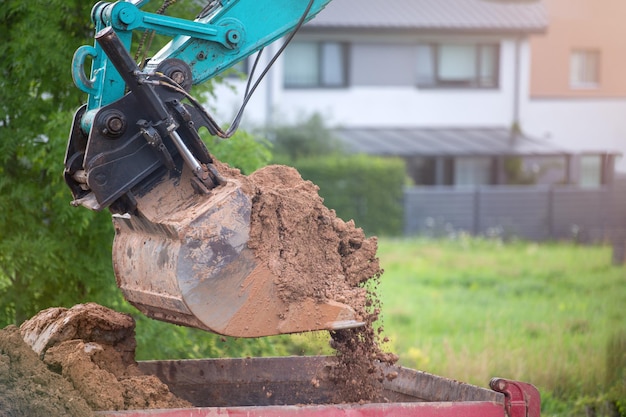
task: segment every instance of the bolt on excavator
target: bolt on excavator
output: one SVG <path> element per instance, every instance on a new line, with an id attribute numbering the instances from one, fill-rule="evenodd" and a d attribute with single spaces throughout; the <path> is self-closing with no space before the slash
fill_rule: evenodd
<path id="1" fill-rule="evenodd" d="M 263 264 L 248 246 L 252 201 L 236 178 L 225 178 L 197 131 L 201 126 L 220 138 L 229 138 L 238 126 L 243 108 L 259 81 L 246 92 L 241 111 L 229 129 L 223 130 L 190 93 L 191 87 L 211 79 L 278 39 L 286 37 L 283 48 L 299 28 L 323 9 L 331 0 L 211 0 L 193 21 L 141 10 L 149 1 L 97 2 L 91 16 L 96 32 L 94 46 L 82 46 L 75 53 L 72 64 L 73 79 L 78 88 L 88 94 L 88 100 L 75 114 L 66 151 L 64 177 L 73 195 L 72 204 L 97 211 L 108 209 L 112 214 L 115 232 L 112 254 L 117 283 L 126 299 L 143 313 L 155 319 L 237 337 L 252 337 L 318 330 L 336 330 L 363 326 L 363 321 L 351 306 L 337 301 L 303 300 L 296 306 L 286 304 L 277 295 L 274 273 Z M 139 65 L 130 54 L 132 37 L 134 31 L 150 31 L 171 37 L 171 41 L 152 57 Z M 90 74 L 86 74 L 88 61 L 91 65 Z"/>

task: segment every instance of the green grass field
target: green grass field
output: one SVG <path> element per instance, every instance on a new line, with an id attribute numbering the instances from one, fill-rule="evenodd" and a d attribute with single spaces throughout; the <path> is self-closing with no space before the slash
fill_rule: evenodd
<path id="1" fill-rule="evenodd" d="M 579 246 L 572 244 L 540 244 L 525 242 L 504 243 L 497 241 L 462 237 L 454 240 L 379 240 L 379 254 L 384 272 L 377 291 L 381 300 L 385 333 L 391 340 L 388 348 L 399 354 L 402 365 L 483 386 L 495 375 L 534 383 L 542 393 L 544 415 L 585 415 L 585 406 L 606 404 L 607 398 L 625 406 L 626 393 L 624 368 L 626 359 L 626 268 L 611 265 L 611 248 L 607 246 Z"/>

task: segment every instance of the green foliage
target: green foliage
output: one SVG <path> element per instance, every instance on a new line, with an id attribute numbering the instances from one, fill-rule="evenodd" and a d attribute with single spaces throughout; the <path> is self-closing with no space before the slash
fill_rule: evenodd
<path id="1" fill-rule="evenodd" d="M 363 228 L 368 235 L 398 235 L 402 232 L 403 216 L 402 199 L 405 180 L 405 167 L 403 161 L 399 159 L 373 157 L 362 155 L 355 156 L 338 156 L 309 158 L 296 161 L 294 165 L 301 174 L 303 178 L 311 181 L 320 187 L 320 194 L 323 198 L 326 206 L 335 210 L 338 216 L 346 220 L 353 219 L 358 227 Z"/>
<path id="2" fill-rule="evenodd" d="M 324 156 L 341 153 L 342 149 L 341 145 L 337 138 L 333 136 L 332 132 L 325 122 L 321 115 L 317 113 L 294 124 L 286 125 L 280 125 L 271 129 L 267 134 L 271 139 L 274 151 L 278 161 L 291 164 L 303 158 L 318 156 Z"/>
<path id="3" fill-rule="evenodd" d="M 211 154 L 219 160 L 227 163 L 231 166 L 239 169 L 245 174 L 249 174 L 262 167 L 268 164 L 272 157 L 269 142 L 255 137 L 251 134 L 245 131 L 239 130 L 229 139 L 221 139 L 217 137 L 210 136 L 206 130 L 202 130 L 201 135 Z"/>
<path id="4" fill-rule="evenodd" d="M 626 271 L 611 264 L 611 247 L 548 243 L 542 244 L 519 241 L 504 243 L 500 240 L 473 238 L 463 234 L 454 240 L 380 239 L 379 255 L 384 272 L 379 287 L 385 331 L 403 365 L 484 386 L 495 375 L 534 383 L 542 393 L 543 415 L 576 417 L 585 415 L 612 416 L 612 409 L 623 411 L 625 380 L 624 344 L 626 331 Z"/>
<path id="5" fill-rule="evenodd" d="M 108 214 L 76 209 L 70 206 L 71 195 L 67 189 L 61 175 L 65 137 L 60 135 L 60 125 L 64 133 L 67 128 L 67 120 L 71 120 L 71 113 L 60 113 L 41 128 L 49 134 L 32 141 L 25 141 L 16 148 L 15 161 L 4 165 L 0 168 L 0 210 L 3 214 L 0 218 L 0 274 L 5 285 L 0 291 L 0 322 L 4 325 L 14 322 L 19 323 L 43 308 L 55 305 L 68 306 L 89 300 L 97 296 L 105 303 L 111 295 L 113 282 L 110 255 L 111 240 L 113 233 Z"/>
<path id="6" fill-rule="evenodd" d="M 509 157 L 504 159 L 504 170 L 506 174 L 507 183 L 513 185 L 529 185 L 536 184 L 537 180 L 537 175 L 532 173 L 527 172 L 524 167 L 523 161 L 521 157 Z"/>
<path id="7" fill-rule="evenodd" d="M 322 334 L 290 335 L 275 336 L 249 339 L 226 337 L 195 329 L 178 326 L 152 320 L 142 315 L 133 314 L 136 320 L 137 360 L 172 359 L 193 359 L 223 357 L 250 357 L 304 355 L 329 354 L 328 332 L 325 339 Z"/>
<path id="8" fill-rule="evenodd" d="M 73 86 L 69 70 L 73 51 L 90 38 L 89 19 L 91 4 L 80 1 L 5 1 L 0 9 L 0 49 L 3 59 L 0 65 L 0 304 L 0 325 L 19 323 L 40 309 L 53 305 L 69 305 L 92 299 L 96 294 L 104 300 L 111 294 L 110 244 L 112 233 L 109 216 L 70 208 L 71 195 L 62 180 L 63 154 L 73 110 L 80 104 L 81 93 Z"/>
<path id="9" fill-rule="evenodd" d="M 352 220 L 368 234 L 397 235 L 402 232 L 403 216 L 402 198 L 405 181 L 405 166 L 401 159 L 371 157 L 363 155 L 346 155 L 340 141 L 326 124 L 321 115 L 315 114 L 292 125 L 281 125 L 268 132 L 273 148 L 274 162 L 293 166 L 298 170 L 304 179 L 311 181 L 319 187 L 326 206 L 335 210 L 338 216 L 345 220 Z"/>

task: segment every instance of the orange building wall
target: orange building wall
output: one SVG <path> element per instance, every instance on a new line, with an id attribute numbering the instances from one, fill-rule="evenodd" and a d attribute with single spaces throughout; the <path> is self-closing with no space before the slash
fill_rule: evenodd
<path id="1" fill-rule="evenodd" d="M 590 97 L 626 97 L 626 0 L 543 0 L 548 11 L 549 25 L 547 32 L 542 35 L 536 35 L 530 38 L 531 54 L 530 92 L 532 98 L 551 97 L 563 98 Z M 591 49 L 600 51 L 600 63 L 599 84 L 597 88 L 579 89 L 570 87 L 570 54 L 573 49 Z"/>

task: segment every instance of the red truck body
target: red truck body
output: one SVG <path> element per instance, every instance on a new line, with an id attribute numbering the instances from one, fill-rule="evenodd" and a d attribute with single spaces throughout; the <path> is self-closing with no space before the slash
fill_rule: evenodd
<path id="1" fill-rule="evenodd" d="M 354 417 L 540 417 L 540 399 L 538 391 L 530 384 L 495 377 L 490 383 L 491 389 L 487 389 L 403 367 L 383 367 L 383 373 L 395 376 L 383 381 L 383 394 L 387 402 L 360 404 L 333 404 L 334 385 L 328 379 L 328 370 L 334 358 L 321 356 L 307 357 L 255 358 L 139 362 L 143 373 L 156 375 L 167 385 L 173 393 L 193 404 L 195 408 L 160 410 L 144 410 L 99 412 L 98 415 L 113 417 L 207 417 L 212 416 L 235 417 Z"/>

